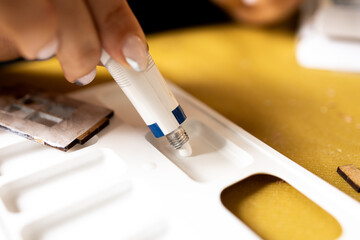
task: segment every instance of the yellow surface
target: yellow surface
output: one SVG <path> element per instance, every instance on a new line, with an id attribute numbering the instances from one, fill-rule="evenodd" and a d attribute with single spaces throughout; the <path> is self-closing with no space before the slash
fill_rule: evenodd
<path id="1" fill-rule="evenodd" d="M 357 107 L 360 100 L 360 75 L 305 69 L 300 67 L 295 61 L 295 39 L 294 32 L 276 29 L 255 29 L 234 25 L 224 25 L 179 31 L 149 36 L 150 52 L 164 76 L 213 108 L 264 142 L 299 164 L 359 201 L 360 197 L 336 172 L 337 165 L 353 164 L 360 168 L 360 112 Z M 276 184 L 264 181 L 267 191 L 259 191 L 247 197 L 245 202 L 242 198 L 230 200 L 238 203 L 238 209 L 242 211 L 240 218 L 246 218 L 253 229 L 259 232 L 266 239 L 293 238 L 292 233 L 296 232 L 299 239 L 312 239 L 307 235 L 298 230 L 305 227 L 297 223 L 295 214 L 286 214 L 290 211 L 296 210 L 295 206 L 302 206 L 298 211 L 302 211 L 308 200 L 293 190 L 284 182 Z M 59 65 L 53 60 L 45 62 L 18 64 L 0 69 L 1 84 L 16 81 L 27 81 L 38 86 L 49 86 L 58 92 L 80 89 L 64 82 Z M 267 197 L 271 191 L 283 192 L 282 197 L 278 199 L 270 211 L 264 211 L 268 219 L 279 216 L 279 226 L 283 226 L 290 235 L 279 233 L 279 229 L 270 225 L 255 213 L 269 207 Z M 328 215 L 321 214 L 318 207 L 307 212 L 309 219 L 307 224 L 311 225 L 320 218 L 333 233 L 332 238 L 338 236 L 341 231 Z M 101 69 L 96 82 L 109 81 L 109 75 Z M 251 201 L 257 202 L 257 210 L 245 207 Z M 313 239 L 318 239 L 322 236 L 321 232 L 314 232 Z"/>
<path id="2" fill-rule="evenodd" d="M 360 74 L 354 74 L 305 69 L 298 65 L 295 58 L 295 33 L 284 30 L 262 30 L 231 25 L 205 28 L 155 36 L 150 39 L 151 52 L 163 75 L 243 128 L 278 151 L 359 201 L 360 197 L 336 172 L 338 165 L 352 164 L 360 168 L 360 113 L 359 109 L 360 95 Z"/>
<path id="3" fill-rule="evenodd" d="M 267 175 L 255 175 L 232 186 L 223 191 L 221 197 L 224 204 L 228 209 L 241 219 L 261 236 L 268 239 L 286 240 L 290 239 L 292 240 L 313 239 L 322 240 L 334 239 L 341 235 L 341 228 L 337 221 L 321 208 L 292 187 L 278 178 Z"/>

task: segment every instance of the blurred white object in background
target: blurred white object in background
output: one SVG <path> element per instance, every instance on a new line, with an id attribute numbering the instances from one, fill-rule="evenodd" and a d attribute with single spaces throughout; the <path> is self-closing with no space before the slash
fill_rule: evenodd
<path id="1" fill-rule="evenodd" d="M 298 40 L 296 52 L 298 62 L 304 67 L 313 68 L 360 73 L 360 0 L 307 0 L 302 7 L 301 12 L 302 17 L 301 24 L 298 34 Z"/>

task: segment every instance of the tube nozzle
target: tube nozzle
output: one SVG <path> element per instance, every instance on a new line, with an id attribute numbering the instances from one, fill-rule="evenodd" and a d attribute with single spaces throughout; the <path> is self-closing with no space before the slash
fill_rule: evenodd
<path id="1" fill-rule="evenodd" d="M 172 147 L 178 150 L 180 155 L 186 157 L 191 155 L 192 154 L 192 150 L 190 144 L 188 143 L 189 139 L 189 138 L 186 132 L 182 127 L 183 126 L 179 126 L 179 127 L 170 133 L 166 135 L 166 137 Z"/>

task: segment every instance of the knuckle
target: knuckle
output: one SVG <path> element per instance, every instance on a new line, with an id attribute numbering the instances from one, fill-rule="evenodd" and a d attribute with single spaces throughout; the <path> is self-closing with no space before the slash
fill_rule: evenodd
<path id="1" fill-rule="evenodd" d="M 94 69 L 99 61 L 101 52 L 100 46 L 97 46 L 93 45 L 95 46 L 81 47 L 77 49 L 78 50 L 72 52 L 71 55 L 63 56 L 61 59 L 61 63 L 62 61 L 63 68 L 67 74 L 71 79 L 75 79 L 84 75 L 88 73 L 93 69 Z"/>
<path id="2" fill-rule="evenodd" d="M 94 45 L 96 44 L 87 45 L 85 44 L 80 47 L 76 49 L 76 51 L 72 54 L 74 54 L 73 58 L 76 63 L 80 66 L 82 66 L 94 63 L 96 64 L 99 61 L 100 57 L 101 50 L 99 45 Z"/>
<path id="3" fill-rule="evenodd" d="M 116 6 L 115 6 L 104 15 L 103 21 L 102 21 L 105 28 L 107 29 L 111 29 L 114 25 L 118 25 L 120 21 L 119 20 L 123 18 L 125 14 L 126 9 L 126 5 L 125 1 L 116 1 Z"/>

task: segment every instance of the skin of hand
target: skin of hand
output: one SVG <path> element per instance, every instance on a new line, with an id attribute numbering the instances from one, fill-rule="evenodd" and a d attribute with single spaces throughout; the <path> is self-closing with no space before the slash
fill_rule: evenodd
<path id="1" fill-rule="evenodd" d="M 92 81 L 96 74 L 96 66 L 99 62 L 102 49 L 106 50 L 113 59 L 124 66 L 132 67 L 138 71 L 145 70 L 147 63 L 147 45 L 145 36 L 136 18 L 125 0 L 33 0 L 0 0 L 0 61 L 10 60 L 21 56 L 30 60 L 50 58 L 55 53 L 61 65 L 66 79 L 70 82 L 83 85 Z"/>
<path id="2" fill-rule="evenodd" d="M 247 23 L 251 25 L 261 26 L 264 25 L 270 25 L 278 23 L 284 20 L 297 10 L 299 6 L 304 0 L 212 0 L 214 4 L 218 5 L 220 7 L 231 16 L 234 20 Z"/>

